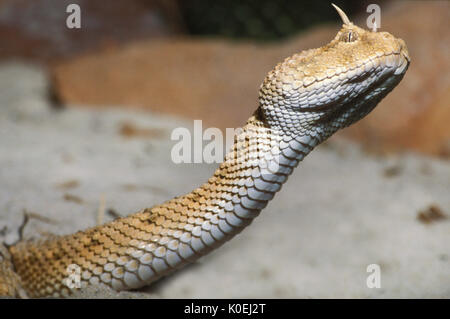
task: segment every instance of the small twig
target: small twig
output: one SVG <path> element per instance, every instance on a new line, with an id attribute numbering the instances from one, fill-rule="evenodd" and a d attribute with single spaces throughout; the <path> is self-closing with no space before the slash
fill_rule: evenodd
<path id="1" fill-rule="evenodd" d="M 35 219 L 48 224 L 56 224 L 58 223 L 51 219 L 33 212 L 28 212 L 25 208 L 23 211 L 23 220 L 21 224 L 18 229 L 19 238 L 16 242 L 22 241 L 24 238 L 24 229 L 31 219 Z"/>
<path id="2" fill-rule="evenodd" d="M 56 225 L 58 222 L 50 218 L 46 217 L 34 212 L 26 212 L 26 210 L 24 210 L 28 215 L 29 219 L 35 219 L 45 223 L 50 224 Z"/>
<path id="3" fill-rule="evenodd" d="M 106 203 L 105 202 L 105 197 L 103 193 L 100 197 L 100 203 L 97 215 L 97 225 L 99 225 L 103 224 Z"/>
<path id="4" fill-rule="evenodd" d="M 119 218 L 122 216 L 114 210 L 115 209 L 110 208 L 107 210 L 107 214 L 114 218 L 115 219 Z"/>
<path id="5" fill-rule="evenodd" d="M 19 239 L 18 241 L 22 241 L 24 238 L 24 229 L 27 224 L 28 224 L 30 217 L 25 208 L 23 211 L 23 220 L 21 224 L 18 229 Z"/>
<path id="6" fill-rule="evenodd" d="M 70 201 L 74 202 L 78 204 L 82 204 L 83 202 L 83 200 L 79 197 L 71 194 L 66 193 L 63 197 L 65 201 Z"/>

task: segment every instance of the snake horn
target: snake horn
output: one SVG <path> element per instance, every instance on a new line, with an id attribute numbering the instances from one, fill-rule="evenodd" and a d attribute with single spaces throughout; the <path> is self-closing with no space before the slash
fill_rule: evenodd
<path id="1" fill-rule="evenodd" d="M 345 25 L 351 24 L 350 20 L 349 19 L 342 9 L 339 8 L 339 7 L 332 3 L 332 6 L 336 9 L 342 20 Z"/>

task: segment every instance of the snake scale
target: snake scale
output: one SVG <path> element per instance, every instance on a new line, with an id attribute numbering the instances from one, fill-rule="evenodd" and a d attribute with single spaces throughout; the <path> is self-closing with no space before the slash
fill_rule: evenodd
<path id="1" fill-rule="evenodd" d="M 219 167 L 208 181 L 188 194 L 174 198 L 162 204 L 87 230 L 64 236 L 57 236 L 36 241 L 22 241 L 11 246 L 0 246 L 0 295 L 20 297 L 69 296 L 76 289 L 67 284 L 68 266 L 77 265 L 81 289 L 89 285 L 106 285 L 116 290 L 127 290 L 145 286 L 204 255 L 223 244 L 247 227 L 280 189 L 299 162 L 316 146 L 340 129 L 349 126 L 366 115 L 401 81 L 411 61 L 404 41 L 384 32 L 365 30 L 353 24 L 341 9 L 335 7 L 343 21 L 342 28 L 331 42 L 321 48 L 306 50 L 287 58 L 268 73 L 260 88 L 259 106 L 236 136 L 234 144 Z"/>

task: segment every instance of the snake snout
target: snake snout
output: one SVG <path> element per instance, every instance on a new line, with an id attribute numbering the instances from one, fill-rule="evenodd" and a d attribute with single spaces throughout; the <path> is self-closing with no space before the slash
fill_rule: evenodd
<path id="1" fill-rule="evenodd" d="M 398 41 L 400 48 L 400 57 L 401 61 L 399 62 L 398 66 L 393 74 L 397 75 L 405 73 L 410 63 L 410 58 L 408 50 L 405 43 L 402 39 L 398 39 Z"/>
<path id="2" fill-rule="evenodd" d="M 398 39 L 398 41 L 400 45 L 400 51 L 403 56 L 408 62 L 408 63 L 410 62 L 410 58 L 408 50 L 406 44 L 403 39 Z"/>

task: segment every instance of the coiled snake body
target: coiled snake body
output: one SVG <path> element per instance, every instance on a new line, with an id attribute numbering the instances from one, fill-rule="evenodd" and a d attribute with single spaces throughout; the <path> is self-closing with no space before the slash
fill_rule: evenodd
<path id="1" fill-rule="evenodd" d="M 67 284 L 68 268 L 72 265 L 78 267 L 81 288 L 91 285 L 107 285 L 117 290 L 132 289 L 144 286 L 196 259 L 223 244 L 248 226 L 279 190 L 298 163 L 315 147 L 337 131 L 357 121 L 369 113 L 401 80 L 409 65 L 409 56 L 404 41 L 384 32 L 367 31 L 352 24 L 341 10 L 336 7 L 344 22 L 342 28 L 330 43 L 320 48 L 304 51 L 287 58 L 269 73 L 260 87 L 259 106 L 236 137 L 234 145 L 212 177 L 204 184 L 190 193 L 109 223 L 70 235 L 57 237 L 36 242 L 22 241 L 10 247 L 0 246 L 0 295 L 39 297 L 46 296 L 66 296 L 71 294 L 74 288 Z"/>

